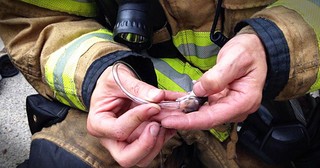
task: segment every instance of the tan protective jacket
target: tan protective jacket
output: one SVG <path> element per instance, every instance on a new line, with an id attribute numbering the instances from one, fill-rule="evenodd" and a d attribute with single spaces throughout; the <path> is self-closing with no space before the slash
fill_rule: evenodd
<path id="1" fill-rule="evenodd" d="M 41 94 L 49 99 L 56 99 L 56 92 L 46 80 L 45 69 L 46 64 L 55 52 L 73 40 L 84 34 L 104 28 L 93 19 L 41 8 L 18 1 L 0 0 L 0 35 L 4 42 L 7 50 L 11 57 L 13 62 L 33 87 Z M 290 70 L 288 83 L 278 96 L 278 99 L 284 99 L 302 95 L 309 91 L 313 85 L 315 90 L 320 88 L 316 83 L 319 69 L 319 43 L 320 25 L 318 17 L 319 11 L 319 6 L 313 7 L 314 16 L 309 16 L 307 11 L 300 10 L 299 5 L 301 1 L 295 0 L 278 4 L 263 10 L 262 9 L 271 4 L 273 0 L 225 0 L 223 4 L 225 11 L 224 32 L 229 36 L 234 35 L 233 29 L 236 23 L 243 19 L 251 17 L 262 17 L 272 20 L 283 32 L 288 44 L 290 53 Z M 75 108 L 69 111 L 67 118 L 62 122 L 51 127 L 44 129 L 33 136 L 34 139 L 41 138 L 47 139 L 70 151 L 93 167 L 116 167 L 116 162 L 112 159 L 105 159 L 111 157 L 108 152 L 101 147 L 97 139 L 87 134 L 86 129 L 86 115 Z M 196 31 L 210 31 L 216 5 L 214 0 L 200 0 L 196 1 L 182 0 L 160 0 L 165 10 L 168 21 L 172 29 L 172 36 L 182 30 L 189 29 Z M 181 132 L 182 138 L 189 143 L 198 143 L 198 147 L 203 152 L 200 157 L 205 164 L 216 167 L 236 167 L 245 160 L 240 154 L 237 160 L 226 160 L 226 152 L 222 145 L 210 135 L 200 131 L 193 132 Z M 98 41 L 90 46 L 83 52 L 74 65 L 75 69 L 73 81 L 76 89 L 76 96 L 82 103 L 82 86 L 87 70 L 94 61 L 110 53 L 118 51 L 128 51 L 129 49 L 112 41 Z M 163 150 L 164 156 L 169 157 L 172 149 L 182 143 L 178 138 L 174 138 Z M 161 35 L 157 41 L 166 40 L 169 36 Z M 158 160 L 151 164 L 157 167 Z M 67 127 L 70 134 L 64 134 Z"/>

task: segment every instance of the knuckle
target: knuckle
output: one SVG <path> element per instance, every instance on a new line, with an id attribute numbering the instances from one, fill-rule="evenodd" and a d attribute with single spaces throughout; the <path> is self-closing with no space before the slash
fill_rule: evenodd
<path id="1" fill-rule="evenodd" d="M 147 119 L 145 117 L 140 115 L 135 115 L 137 116 L 133 116 L 135 117 L 133 118 L 135 123 L 142 123 Z"/>
<path id="2" fill-rule="evenodd" d="M 213 77 L 210 75 L 206 75 L 204 79 L 205 82 L 203 84 L 203 88 L 207 91 L 211 92 L 216 90 L 216 89 L 220 90 L 221 85 L 219 81 L 216 79 L 222 79 L 216 75 L 215 76 L 217 77 Z"/>
<path id="3" fill-rule="evenodd" d="M 126 140 L 128 136 L 125 132 L 126 131 L 124 131 L 121 129 L 116 129 L 113 133 L 113 135 L 112 135 L 114 139 L 119 140 L 117 141 L 122 141 Z"/>
<path id="4" fill-rule="evenodd" d="M 140 91 L 141 87 L 141 85 L 138 81 L 138 83 L 136 83 L 131 87 L 132 91 L 132 92 L 134 95 L 138 95 Z"/>

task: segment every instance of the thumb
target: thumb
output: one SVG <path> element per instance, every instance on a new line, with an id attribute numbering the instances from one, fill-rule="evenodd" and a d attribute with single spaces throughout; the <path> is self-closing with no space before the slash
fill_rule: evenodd
<path id="1" fill-rule="evenodd" d="M 220 92 L 226 88 L 229 84 L 235 80 L 239 70 L 234 66 L 236 65 L 231 63 L 229 64 L 227 63 L 225 64 L 221 62 L 217 64 L 212 68 L 203 74 L 203 76 L 194 84 L 193 88 L 193 92 L 198 96 L 202 97 L 214 94 Z"/>
<path id="2" fill-rule="evenodd" d="M 199 80 L 199 82 L 194 85 L 193 89 L 194 93 L 198 96 L 206 96 L 214 94 L 219 92 L 225 89 L 229 85 L 235 81 L 240 79 L 254 71 L 261 72 L 261 67 L 265 67 L 266 70 L 264 49 L 259 39 L 256 35 L 245 35 L 238 35 L 233 38 L 224 45 L 221 49 L 218 54 L 217 63 L 214 67 L 206 72 Z M 262 55 L 263 57 L 258 57 Z M 260 71 L 257 71 L 259 68 Z"/>
<path id="3" fill-rule="evenodd" d="M 250 69 L 249 67 L 252 63 L 252 58 L 248 52 L 248 46 L 242 44 L 246 39 L 243 40 L 244 37 L 240 37 L 236 38 L 233 38 L 224 45 L 218 53 L 217 64 L 212 68 L 206 72 L 204 74 L 194 86 L 193 89 L 194 93 L 198 96 L 206 96 L 214 94 L 219 92 L 225 89 L 229 84 L 247 74 Z"/>
<path id="4" fill-rule="evenodd" d="M 116 80 L 118 85 L 125 94 L 130 97 L 133 98 L 145 100 L 152 102 L 157 102 L 161 101 L 164 97 L 164 91 L 153 86 L 138 79 L 135 75 L 131 70 L 131 69 L 122 64 L 118 64 L 119 68 L 119 73 L 115 73 L 112 75 L 117 76 L 115 79 Z"/>

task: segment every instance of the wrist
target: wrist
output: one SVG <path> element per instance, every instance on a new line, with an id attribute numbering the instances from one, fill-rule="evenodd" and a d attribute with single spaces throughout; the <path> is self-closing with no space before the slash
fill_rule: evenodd
<path id="1" fill-rule="evenodd" d="M 267 67 L 268 67 L 266 80 L 263 93 L 263 96 L 267 98 L 274 99 L 283 89 L 287 83 L 289 77 L 290 65 L 290 57 L 288 45 L 285 38 L 283 33 L 277 25 L 271 21 L 263 18 L 253 18 L 251 19 L 245 20 L 241 22 L 235 27 L 235 31 L 237 32 L 244 27 L 250 25 L 260 39 L 264 47 L 266 53 Z"/>
<path id="2" fill-rule="evenodd" d="M 147 58 L 142 57 L 141 55 L 133 52 L 127 51 L 116 51 L 118 52 L 111 53 L 100 58 L 94 61 L 90 66 L 86 73 L 84 80 L 82 84 L 82 95 L 83 101 L 88 110 L 89 109 L 91 97 L 93 91 L 97 83 L 97 81 L 105 70 L 115 62 L 120 60 L 125 62 L 135 69 L 137 73 L 142 79 L 142 80 L 146 78 L 147 75 L 143 75 L 142 68 L 149 67 L 147 66 L 141 66 L 142 63 L 143 64 L 151 64 L 152 66 L 152 61 Z M 138 64 L 139 63 L 141 67 L 139 70 Z M 154 69 L 151 70 L 154 71 Z"/>

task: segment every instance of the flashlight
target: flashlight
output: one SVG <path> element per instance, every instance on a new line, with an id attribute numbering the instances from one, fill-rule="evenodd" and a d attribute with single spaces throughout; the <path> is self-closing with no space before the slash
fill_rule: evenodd
<path id="1" fill-rule="evenodd" d="M 152 43 L 152 38 L 153 30 L 159 29 L 159 27 L 165 25 L 166 19 L 162 8 L 158 0 L 123 0 L 119 2 L 117 17 L 113 32 L 113 37 L 114 41 L 121 43 L 136 51 L 141 51 L 141 50 L 150 48 Z"/>

